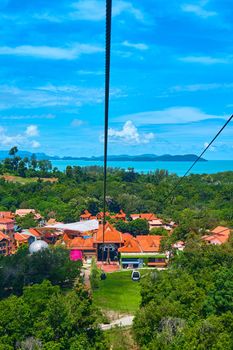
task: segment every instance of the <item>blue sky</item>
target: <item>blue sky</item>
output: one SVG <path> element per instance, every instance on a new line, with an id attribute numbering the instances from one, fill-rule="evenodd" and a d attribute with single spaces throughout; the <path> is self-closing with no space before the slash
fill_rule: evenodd
<path id="1" fill-rule="evenodd" d="M 111 83 L 110 117 L 109 124 L 109 154 L 168 153 L 172 154 L 199 153 L 233 112 L 233 3 L 229 0 L 171 0 L 167 1 L 161 0 L 113 0 Z M 104 45 L 105 37 L 105 2 L 101 0 L 0 0 L 0 29 L 1 33 L 0 52 L 0 97 L 0 149 L 7 149 L 16 144 L 21 149 L 57 155 L 88 156 L 103 154 Z M 233 121 L 207 153 L 206 159 L 233 159 Z"/>

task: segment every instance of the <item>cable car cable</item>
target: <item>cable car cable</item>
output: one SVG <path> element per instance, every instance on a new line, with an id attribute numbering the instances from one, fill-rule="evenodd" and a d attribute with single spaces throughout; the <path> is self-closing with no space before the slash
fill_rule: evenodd
<path id="1" fill-rule="evenodd" d="M 231 115 L 224 125 L 222 127 L 213 138 L 211 141 L 205 148 L 198 157 L 192 164 L 185 173 L 179 180 L 168 194 L 165 199 L 166 202 L 169 197 L 173 193 L 172 201 L 174 198 L 174 193 L 177 188 L 195 165 L 201 158 L 213 143 L 222 132 L 228 124 L 229 124 L 233 117 L 233 115 Z"/>
<path id="2" fill-rule="evenodd" d="M 104 243 L 105 234 L 106 214 L 106 200 L 107 180 L 107 162 L 108 140 L 108 131 L 109 109 L 109 103 L 110 81 L 110 69 L 111 47 L 111 32 L 112 10 L 112 0 L 106 0 L 106 27 L 105 50 L 105 105 L 104 118 L 105 122 L 104 133 L 104 168 L 103 191 L 103 245 Z M 102 262 L 104 257 L 104 248 L 102 254 Z"/>

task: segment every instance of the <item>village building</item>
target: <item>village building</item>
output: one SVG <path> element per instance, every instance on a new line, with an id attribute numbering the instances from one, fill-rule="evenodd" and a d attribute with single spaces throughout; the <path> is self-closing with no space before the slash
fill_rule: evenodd
<path id="1" fill-rule="evenodd" d="M 97 260 L 100 261 L 100 260 L 107 261 L 114 261 L 118 260 L 118 250 L 124 243 L 123 237 L 121 232 L 117 231 L 108 221 L 105 225 L 104 234 L 103 231 L 103 225 L 100 225 L 98 230 L 93 236 L 93 244 L 95 248 L 96 246 L 97 252 Z"/>
<path id="2" fill-rule="evenodd" d="M 15 223 L 13 219 L 7 218 L 0 218 L 0 230 L 4 232 L 4 233 L 9 235 L 10 234 L 14 232 L 14 223 Z"/>
<path id="3" fill-rule="evenodd" d="M 80 221 L 86 221 L 96 219 L 98 220 L 99 224 L 103 224 L 103 220 L 104 214 L 103 212 L 96 213 L 98 214 L 95 216 L 94 216 L 87 210 L 85 210 L 83 214 L 80 215 Z M 105 216 L 106 218 L 110 218 L 118 220 L 126 221 L 126 214 L 122 211 L 124 210 L 120 210 L 118 214 L 112 215 L 107 211 L 105 212 Z"/>
<path id="4" fill-rule="evenodd" d="M 97 219 L 96 218 L 96 216 L 94 216 L 87 210 L 85 210 L 83 214 L 80 215 L 80 221 L 84 221 Z"/>
<path id="5" fill-rule="evenodd" d="M 0 218 L 9 219 L 14 219 L 14 215 L 15 217 L 14 213 L 13 213 L 10 211 L 0 211 Z"/>
<path id="6" fill-rule="evenodd" d="M 227 242 L 229 239 L 231 231 L 229 228 L 222 226 L 217 226 L 216 228 L 211 231 L 209 235 L 206 235 L 202 237 L 202 240 L 209 244 L 220 245 Z"/>
<path id="7" fill-rule="evenodd" d="M 159 228 L 164 226 L 164 224 L 162 220 L 158 218 L 152 213 L 141 213 L 137 214 L 131 214 L 130 216 L 132 220 L 141 219 L 147 220 L 149 225 L 149 229 L 151 230 L 153 228 Z"/>
<path id="8" fill-rule="evenodd" d="M 120 212 L 113 216 L 110 217 L 117 220 L 127 221 L 126 220 L 126 214 L 122 211 L 124 210 L 120 210 Z"/>
<path id="9" fill-rule="evenodd" d="M 43 218 L 42 217 L 39 213 L 37 213 L 35 209 L 17 209 L 15 213 L 15 215 L 20 217 L 24 217 L 29 214 L 33 214 L 35 220 L 39 221 Z"/>
<path id="10" fill-rule="evenodd" d="M 92 258 L 95 257 L 96 257 L 97 253 L 96 254 L 97 249 L 95 246 L 94 248 L 93 239 L 92 237 L 86 238 L 81 237 L 77 237 L 73 239 L 67 239 L 67 235 L 65 238 L 67 248 L 74 252 L 79 251 L 81 252 L 81 256 L 83 260 L 89 263 L 91 263 Z"/>
<path id="11" fill-rule="evenodd" d="M 96 217 L 99 223 L 99 224 L 103 224 L 103 220 L 104 214 L 103 212 L 98 212 L 100 213 L 97 213 Z M 110 219 L 111 215 L 109 212 L 105 212 L 105 217 L 108 218 L 109 217 Z"/>
<path id="12" fill-rule="evenodd" d="M 183 241 L 178 241 L 172 245 L 172 248 L 179 251 L 183 251 L 185 247 L 185 242 Z"/>
<path id="13" fill-rule="evenodd" d="M 10 254 L 11 252 L 10 238 L 7 235 L 0 231 L 0 255 L 1 255 L 5 256 Z"/>
<path id="14" fill-rule="evenodd" d="M 16 250 L 23 245 L 28 244 L 29 242 L 29 238 L 30 236 L 25 234 L 16 232 L 14 235 L 15 243 L 15 248 Z"/>
<path id="15" fill-rule="evenodd" d="M 167 258 L 166 254 L 160 252 L 161 236 L 153 235 L 139 235 L 135 237 L 130 237 L 124 236 L 125 240 L 124 246 L 119 248 L 120 257 L 120 261 L 123 268 L 140 268 L 144 266 L 153 267 L 165 267 L 167 264 Z"/>

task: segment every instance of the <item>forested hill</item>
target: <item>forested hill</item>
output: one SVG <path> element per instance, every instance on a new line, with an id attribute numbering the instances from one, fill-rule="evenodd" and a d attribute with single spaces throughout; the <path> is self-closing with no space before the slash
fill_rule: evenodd
<path id="1" fill-rule="evenodd" d="M 175 220 L 179 225 L 177 231 L 179 239 L 184 239 L 191 231 L 201 235 L 203 230 L 220 225 L 233 226 L 233 172 L 227 172 L 210 175 L 191 175 L 184 178 L 175 191 L 168 198 L 168 194 L 179 180 L 177 175 L 169 175 L 167 171 L 160 170 L 147 174 L 139 174 L 132 171 L 126 171 L 122 169 L 109 169 L 107 188 L 107 211 L 117 213 L 121 208 L 128 214 L 142 212 L 152 212 L 168 220 Z M 47 218 L 54 217 L 59 221 L 70 222 L 79 220 L 80 213 L 86 208 L 94 215 L 103 209 L 103 178 L 102 167 L 72 167 L 68 166 L 64 173 L 54 169 L 47 173 L 45 170 L 31 170 L 25 174 L 33 174 L 39 178 L 51 175 L 59 180 L 55 183 L 43 182 L 35 180 L 26 184 L 12 183 L 0 178 L 0 211 L 7 210 L 14 210 L 18 208 L 34 208 Z"/>
<path id="2" fill-rule="evenodd" d="M 158 156 L 154 154 L 144 154 L 140 155 L 109 155 L 108 158 L 109 161 L 187 161 L 194 162 L 198 157 L 194 154 L 177 155 L 173 155 L 167 154 Z M 78 157 L 66 156 L 62 157 L 56 156 L 51 156 L 44 153 L 35 153 L 36 158 L 39 160 L 74 160 L 97 161 L 103 161 L 103 156 L 83 157 Z M 28 151 L 18 151 L 16 154 L 22 158 L 29 158 L 34 154 Z M 0 150 L 0 159 L 2 160 L 9 157 L 9 151 L 5 150 Z M 203 157 L 198 161 L 206 161 Z"/>
<path id="3" fill-rule="evenodd" d="M 159 156 L 154 154 L 143 154 L 141 155 L 109 155 L 108 158 L 109 161 L 188 161 L 192 162 L 196 160 L 198 158 L 197 156 L 193 154 L 179 155 L 171 155 L 167 154 Z M 94 161 L 103 161 L 103 156 L 98 156 L 100 157 L 83 157 L 77 158 L 69 157 L 65 157 L 62 159 L 70 160 L 75 159 L 79 160 Z M 207 161 L 203 158 L 201 158 L 200 161 Z"/>

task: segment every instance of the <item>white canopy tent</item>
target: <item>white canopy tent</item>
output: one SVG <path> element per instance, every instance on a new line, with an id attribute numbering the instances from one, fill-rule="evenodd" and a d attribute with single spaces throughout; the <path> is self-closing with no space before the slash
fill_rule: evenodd
<path id="1" fill-rule="evenodd" d="M 58 224 L 45 226 L 45 228 L 53 228 L 63 230 L 69 230 L 74 231 L 85 232 L 89 231 L 96 230 L 99 228 L 99 224 L 98 220 L 88 220 L 84 221 L 72 223 L 67 224 L 59 223 Z"/>

